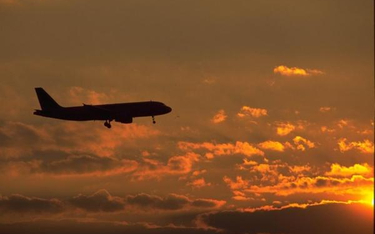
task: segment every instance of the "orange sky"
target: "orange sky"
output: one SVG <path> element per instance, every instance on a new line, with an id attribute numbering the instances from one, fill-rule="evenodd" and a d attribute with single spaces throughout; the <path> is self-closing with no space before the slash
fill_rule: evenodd
<path id="1" fill-rule="evenodd" d="M 78 230 L 82 233 L 218 233 L 372 233 L 374 178 L 374 56 L 373 1 L 330 0 L 324 1 L 290 0 L 275 1 L 209 0 L 195 1 L 150 0 L 68 1 L 0 0 L 0 233 L 23 233 L 24 227 L 32 233 L 63 233 L 61 226 L 72 233 Z M 114 122 L 111 129 L 105 128 L 102 122 L 69 122 L 38 117 L 32 114 L 39 106 L 33 87 L 44 87 L 62 106 L 155 100 L 163 102 L 174 109 L 170 114 L 156 117 L 157 124 L 153 125 L 151 118 L 137 118 L 129 126 Z"/>

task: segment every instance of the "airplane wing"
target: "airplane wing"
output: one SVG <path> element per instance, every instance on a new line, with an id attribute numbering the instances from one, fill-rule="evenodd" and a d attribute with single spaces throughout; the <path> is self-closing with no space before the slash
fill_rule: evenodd
<path id="1" fill-rule="evenodd" d="M 105 108 L 100 107 L 91 105 L 88 105 L 83 103 L 83 106 L 93 112 L 97 114 L 98 114 L 106 116 L 111 116 L 112 112 L 109 110 Z"/>

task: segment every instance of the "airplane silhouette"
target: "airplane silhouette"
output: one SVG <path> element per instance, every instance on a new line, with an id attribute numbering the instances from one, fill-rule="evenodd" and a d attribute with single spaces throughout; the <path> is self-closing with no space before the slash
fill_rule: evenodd
<path id="1" fill-rule="evenodd" d="M 35 88 L 41 108 L 41 110 L 35 110 L 34 115 L 65 120 L 78 121 L 100 120 L 104 120 L 104 126 L 111 128 L 110 122 L 114 120 L 114 121 L 127 124 L 133 122 L 133 118 L 151 116 L 154 124 L 156 123 L 154 116 L 166 114 L 172 111 L 171 108 L 160 102 L 150 101 L 144 102 L 122 103 L 98 105 L 91 105 L 83 104 L 83 106 L 63 107 L 58 104 L 43 88 L 37 87 L 39 88 Z"/>

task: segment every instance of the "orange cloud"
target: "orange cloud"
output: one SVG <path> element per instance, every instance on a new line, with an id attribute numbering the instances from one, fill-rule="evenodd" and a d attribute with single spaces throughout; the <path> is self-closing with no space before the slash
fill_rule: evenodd
<path id="1" fill-rule="evenodd" d="M 1 168 L 0 173 L 15 177 L 27 174 L 33 174 L 37 176 L 66 177 L 101 177 L 132 173 L 140 170 L 144 168 L 143 162 L 138 162 L 134 160 L 118 159 L 116 153 L 120 148 L 126 148 L 130 150 L 135 147 L 142 141 L 136 141 L 136 139 L 148 139 L 160 133 L 158 130 L 154 130 L 144 126 L 135 124 L 129 125 L 119 125 L 109 131 L 102 126 L 94 123 L 59 122 L 53 125 L 46 124 L 38 127 L 31 125 L 18 122 L 5 122 L 0 128 L 0 135 L 4 136 L 2 144 L 6 147 L 0 147 L 0 154 L 4 154 L 9 160 L 9 162 L 0 166 Z M 170 160 L 170 166 L 172 167 L 173 160 Z M 189 167 L 186 167 L 182 172 L 187 171 Z M 52 158 L 53 154 L 59 155 Z M 139 154 L 138 150 L 133 151 Z"/>
<path id="2" fill-rule="evenodd" d="M 338 164 L 333 164 L 330 171 L 325 173 L 324 176 L 310 176 L 317 172 L 308 165 L 298 166 L 289 166 L 288 164 L 275 161 L 276 164 L 262 163 L 258 164 L 248 163 L 241 164 L 240 169 L 249 172 L 249 179 L 238 175 L 235 181 L 226 176 L 223 179 L 224 181 L 233 192 L 236 191 L 235 196 L 239 196 L 239 200 L 254 196 L 259 196 L 263 194 L 273 194 L 277 196 L 289 196 L 295 194 L 323 194 L 335 196 L 358 197 L 366 197 L 373 192 L 373 169 L 367 164 L 356 164 L 350 167 L 345 167 Z"/>
<path id="3" fill-rule="evenodd" d="M 247 106 L 243 106 L 240 111 L 237 115 L 240 117 L 251 116 L 257 118 L 261 117 L 262 116 L 267 116 L 267 111 L 266 109 L 256 108 L 252 108 Z"/>
<path id="4" fill-rule="evenodd" d="M 346 126 L 348 126 L 349 122 L 350 121 L 342 119 L 340 120 L 339 120 L 337 124 L 339 126 L 337 127 L 344 128 Z"/>
<path id="5" fill-rule="evenodd" d="M 166 175 L 181 175 L 189 173 L 192 171 L 193 164 L 199 160 L 199 155 L 189 151 L 186 155 L 180 156 L 174 156 L 170 158 L 166 164 L 156 160 L 145 158 L 144 157 L 143 162 L 133 174 L 132 174 L 136 179 L 141 180 L 148 178 L 160 178 Z"/>
<path id="6" fill-rule="evenodd" d="M 332 108 L 330 107 L 320 107 L 319 111 L 323 113 L 331 111 Z"/>
<path id="7" fill-rule="evenodd" d="M 263 149 L 269 150 L 280 151 L 278 152 L 283 152 L 285 148 L 283 144 L 277 141 L 264 141 L 266 142 L 259 143 L 258 146 Z"/>
<path id="8" fill-rule="evenodd" d="M 160 135 L 160 131 L 153 129 L 143 125 L 134 124 L 118 124 L 113 128 L 109 131 L 100 125 L 91 126 L 73 122 L 67 122 L 58 127 L 58 128 L 51 131 L 54 134 L 55 131 L 59 131 L 61 127 L 64 127 L 65 136 L 69 136 L 71 141 L 75 143 L 77 148 L 84 148 L 98 155 L 103 156 L 113 156 L 115 149 L 122 146 L 126 144 L 135 144 L 133 140 L 145 138 L 143 139 L 151 138 L 154 136 Z M 95 139 L 91 139 L 94 134 L 96 137 Z"/>
<path id="9" fill-rule="evenodd" d="M 373 174 L 373 170 L 367 163 L 361 164 L 355 164 L 352 166 L 348 167 L 342 166 L 336 163 L 335 163 L 331 165 L 331 169 L 330 171 L 325 173 L 325 175 L 330 176 L 335 176 L 350 177 L 354 175 L 357 175 L 370 176 Z"/>
<path id="10" fill-rule="evenodd" d="M 90 123 L 66 122 L 58 122 L 52 125 L 47 124 L 37 127 L 19 122 L 5 122 L 7 123 L 0 127 L 0 132 L 13 140 L 8 144 L 11 146 L 17 145 L 18 149 L 22 146 L 23 150 L 55 150 L 67 152 L 81 152 L 83 148 L 87 153 L 105 157 L 112 157 L 116 148 L 126 145 L 135 145 L 134 139 L 147 139 L 160 134 L 160 131 L 151 128 L 143 125 L 133 124 L 118 124 L 109 131 L 100 124 L 92 122 Z"/>
<path id="11" fill-rule="evenodd" d="M 236 181 L 231 180 L 229 177 L 225 176 L 224 175 L 223 180 L 232 190 L 234 190 L 243 189 L 248 187 L 249 181 L 245 180 L 243 180 L 241 176 L 238 176 L 236 177 Z"/>
<path id="12" fill-rule="evenodd" d="M 202 81 L 202 82 L 209 85 L 216 83 L 216 79 L 212 77 L 210 77 L 205 79 Z"/>
<path id="13" fill-rule="evenodd" d="M 310 148 L 314 148 L 315 146 L 316 145 L 312 142 L 300 136 L 296 136 L 293 140 L 294 144 L 296 145 L 298 150 L 305 151 L 306 147 Z"/>
<path id="14" fill-rule="evenodd" d="M 191 174 L 194 176 L 197 176 L 203 174 L 207 172 L 207 170 L 203 170 L 199 171 L 195 171 Z"/>
<path id="15" fill-rule="evenodd" d="M 291 208 L 300 208 L 304 209 L 308 207 L 315 206 L 317 206 L 329 204 L 347 204 L 360 203 L 364 203 L 361 201 L 345 201 L 327 200 L 321 200 L 320 202 L 308 203 L 290 203 L 290 204 L 279 207 L 270 206 L 268 205 L 260 207 L 254 208 L 247 208 L 242 210 L 248 212 L 264 211 L 281 210 Z M 275 204 L 279 204 L 281 203 L 277 201 L 273 203 Z"/>
<path id="16" fill-rule="evenodd" d="M 316 69 L 305 69 L 296 67 L 292 67 L 290 68 L 286 66 L 282 65 L 275 67 L 273 71 L 275 74 L 279 73 L 280 75 L 287 76 L 307 76 L 325 74 L 321 71 Z"/>
<path id="17" fill-rule="evenodd" d="M 233 192 L 234 196 L 231 198 L 238 201 L 247 201 L 252 199 L 248 197 L 246 197 L 245 193 L 244 193 L 240 191 L 235 190 L 231 192 Z"/>
<path id="18" fill-rule="evenodd" d="M 277 126 L 277 134 L 281 136 L 285 136 L 292 132 L 296 127 L 293 125 L 289 123 L 278 123 Z"/>
<path id="19" fill-rule="evenodd" d="M 334 129 L 331 129 L 326 126 L 322 126 L 321 129 L 322 132 L 333 133 L 337 130 Z"/>
<path id="20" fill-rule="evenodd" d="M 69 95 L 72 103 L 82 103 L 93 104 L 100 104 L 108 102 L 110 98 L 107 94 L 103 93 L 100 93 L 93 90 L 84 89 L 84 88 L 74 86 L 76 87 L 71 87 L 69 90 Z"/>
<path id="21" fill-rule="evenodd" d="M 293 194 L 302 193 L 323 193 L 341 195 L 351 195 L 355 194 L 360 195 L 368 195 L 368 191 L 373 191 L 374 178 L 366 178 L 360 175 L 355 175 L 350 178 L 338 178 L 318 176 L 313 178 L 309 177 L 301 177 L 297 178 L 291 177 L 290 178 L 286 177 L 280 182 L 274 185 L 268 186 L 263 186 L 253 185 L 248 188 L 244 190 L 245 192 L 262 194 L 265 193 L 272 193 L 278 196 L 288 196 Z"/>
<path id="22" fill-rule="evenodd" d="M 208 187 L 206 186 L 211 186 L 211 183 L 206 183 L 205 179 L 204 178 L 200 178 L 200 179 L 193 180 L 192 182 L 187 183 L 187 185 L 197 188 Z"/>
<path id="23" fill-rule="evenodd" d="M 303 172 L 307 172 L 311 170 L 311 167 L 307 165 L 303 165 L 305 166 L 289 166 L 289 170 L 295 174 L 299 175 Z"/>
<path id="24" fill-rule="evenodd" d="M 255 184 L 259 182 L 264 183 L 275 183 L 283 181 L 291 180 L 298 177 L 305 176 L 305 174 L 310 174 L 312 168 L 308 165 L 304 165 L 300 166 L 296 165 L 291 166 L 286 163 L 282 163 L 281 161 L 277 160 L 270 164 L 268 160 L 263 163 L 258 163 L 251 161 L 244 160 L 242 164 L 237 165 L 239 170 L 243 170 L 250 173 L 251 177 L 251 183 Z"/>
<path id="25" fill-rule="evenodd" d="M 374 153 L 374 143 L 369 140 L 367 140 L 367 139 L 362 142 L 361 141 L 355 142 L 351 142 L 347 143 L 347 139 L 346 138 L 342 138 L 338 140 L 338 144 L 339 146 L 340 152 L 344 152 L 348 151 L 352 149 L 356 149 L 363 153 Z"/>
<path id="26" fill-rule="evenodd" d="M 228 115 L 226 115 L 224 110 L 219 110 L 217 114 L 211 119 L 211 122 L 216 123 L 214 124 L 220 123 L 226 120 L 227 116 Z"/>
<path id="27" fill-rule="evenodd" d="M 253 155 L 264 155 L 264 152 L 260 150 L 246 142 L 242 142 L 238 141 L 234 144 L 229 143 L 225 144 L 217 144 L 206 142 L 201 143 L 181 142 L 178 143 L 178 147 L 182 150 L 193 150 L 204 149 L 209 151 L 209 153 L 206 153 L 206 157 L 209 159 L 214 157 L 215 156 L 229 155 L 236 154 L 241 154 L 245 155 L 249 157 Z"/>

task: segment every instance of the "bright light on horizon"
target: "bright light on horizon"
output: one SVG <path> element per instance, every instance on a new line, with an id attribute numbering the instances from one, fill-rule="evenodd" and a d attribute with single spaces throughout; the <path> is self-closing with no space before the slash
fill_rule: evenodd
<path id="1" fill-rule="evenodd" d="M 364 201 L 365 203 L 369 205 L 374 206 L 374 191 L 369 191 L 369 192 L 365 200 Z"/>

